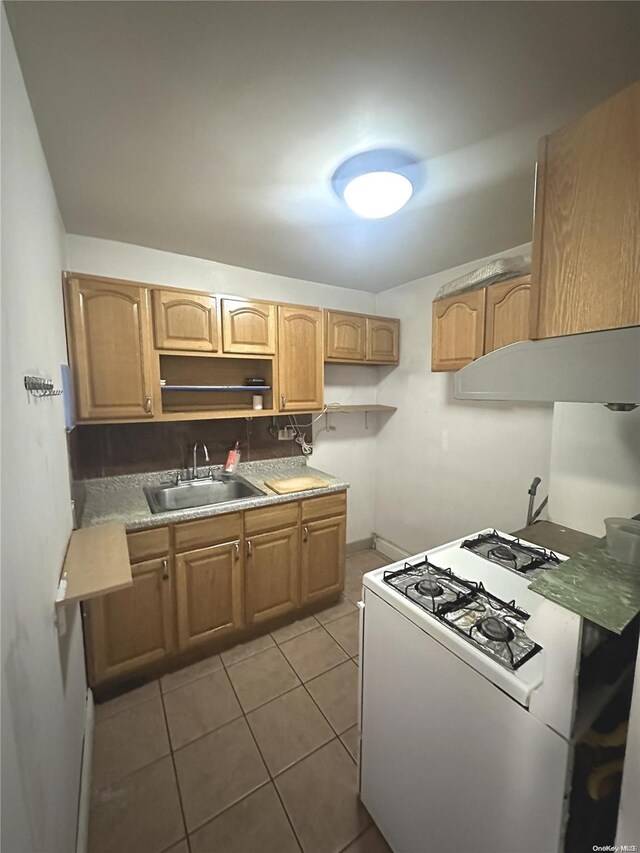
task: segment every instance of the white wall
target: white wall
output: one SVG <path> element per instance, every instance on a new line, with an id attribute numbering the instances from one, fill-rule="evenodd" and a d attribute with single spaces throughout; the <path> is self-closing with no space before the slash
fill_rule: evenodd
<path id="1" fill-rule="evenodd" d="M 551 453 L 549 517 L 553 520 L 600 537 L 605 533 L 603 518 L 610 516 L 632 516 L 640 513 L 640 408 L 630 412 L 613 412 L 598 404 L 556 403 L 554 409 Z"/>
<path id="2" fill-rule="evenodd" d="M 336 287 L 244 269 L 210 261 L 133 245 L 75 235 L 67 235 L 67 260 L 69 269 L 78 272 L 233 295 L 276 300 L 375 314 L 375 295 L 367 292 Z M 351 542 L 370 537 L 373 528 L 374 498 L 372 461 L 374 453 L 375 429 L 365 429 L 363 416 L 345 415 L 335 416 L 336 432 L 321 432 L 309 464 L 346 479 L 352 484 L 348 494 L 347 541 Z M 370 402 L 374 400 L 378 369 L 371 366 L 331 365 L 326 368 L 325 401 L 330 402 Z M 299 423 L 309 423 L 309 417 L 299 417 Z M 316 432 L 324 425 L 322 419 L 316 423 Z"/>
<path id="3" fill-rule="evenodd" d="M 53 377 L 59 385 L 60 364 L 66 361 L 60 277 L 64 261 L 63 228 L 5 15 L 2 11 L 2 542 L 2 824 L 1 849 L 10 853 L 67 853 L 74 849 L 85 704 L 85 682 L 81 627 L 77 608 L 71 613 L 67 636 L 59 641 L 53 621 L 57 584 L 72 524 L 62 398 L 35 401 L 23 388 L 23 374 L 32 373 Z"/>
<path id="4" fill-rule="evenodd" d="M 431 372 L 431 304 L 438 287 L 480 265 L 483 259 L 406 284 L 377 295 L 378 314 L 400 317 L 402 331 L 400 365 L 395 370 L 382 368 L 377 402 L 398 406 L 398 411 L 381 426 L 376 451 L 378 474 L 376 480 L 375 533 L 413 553 L 491 525 L 509 532 L 525 525 L 529 484 L 536 474 L 544 478 L 539 493 L 543 497 L 548 484 L 552 405 L 539 404 L 481 403 L 453 400 L 453 375 Z M 499 255 L 521 254 L 530 250 L 527 244 Z"/>

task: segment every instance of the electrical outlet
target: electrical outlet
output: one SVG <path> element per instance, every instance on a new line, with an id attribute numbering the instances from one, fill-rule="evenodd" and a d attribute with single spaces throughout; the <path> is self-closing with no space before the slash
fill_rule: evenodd
<path id="1" fill-rule="evenodd" d="M 284 441 L 287 440 L 293 440 L 295 435 L 293 427 L 287 426 L 278 430 L 278 440 Z"/>

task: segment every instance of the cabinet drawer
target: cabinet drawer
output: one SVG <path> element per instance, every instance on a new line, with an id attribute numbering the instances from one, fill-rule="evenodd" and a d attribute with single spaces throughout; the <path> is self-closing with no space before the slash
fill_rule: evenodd
<path id="1" fill-rule="evenodd" d="M 175 525 L 175 548 L 176 552 L 186 551 L 241 539 L 242 527 L 241 513 L 236 512 Z"/>
<path id="2" fill-rule="evenodd" d="M 252 510 L 245 511 L 245 532 L 247 536 L 263 532 L 297 524 L 299 520 L 299 504 L 295 501 L 283 503 Z"/>
<path id="3" fill-rule="evenodd" d="M 302 521 L 306 521 L 329 516 L 343 514 L 346 512 L 346 493 L 344 491 L 302 501 Z"/>
<path id="4" fill-rule="evenodd" d="M 135 532 L 127 533 L 127 544 L 131 563 L 141 562 L 156 557 L 160 557 L 169 553 L 169 527 L 163 527 Z"/>

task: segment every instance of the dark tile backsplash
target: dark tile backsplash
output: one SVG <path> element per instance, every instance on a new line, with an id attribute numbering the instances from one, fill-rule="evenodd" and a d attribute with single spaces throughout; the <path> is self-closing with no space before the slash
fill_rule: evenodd
<path id="1" fill-rule="evenodd" d="M 238 439 L 241 443 L 242 461 L 289 457 L 302 454 L 299 445 L 292 441 L 280 441 L 270 434 L 271 417 L 250 419 L 231 419 L 153 423 L 78 425 L 69 436 L 69 449 L 71 468 L 74 481 L 97 477 L 156 471 L 191 466 L 190 449 L 198 438 L 207 444 L 212 465 L 223 464 L 227 453 Z M 278 418 L 277 422 L 281 427 L 289 423 L 288 418 Z"/>

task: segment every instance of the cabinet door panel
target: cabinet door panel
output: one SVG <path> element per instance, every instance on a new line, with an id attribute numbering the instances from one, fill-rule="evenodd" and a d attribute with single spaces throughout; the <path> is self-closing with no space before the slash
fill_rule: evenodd
<path id="1" fill-rule="evenodd" d="M 366 358 L 366 320 L 365 316 L 331 311 L 326 311 L 325 316 L 326 338 L 326 347 L 325 358 L 330 359 L 362 361 Z"/>
<path id="2" fill-rule="evenodd" d="M 85 627 L 92 684 L 96 684 L 131 673 L 164 657 L 175 648 L 172 583 L 169 558 L 154 560 L 132 566 L 133 586 L 84 603 Z"/>
<path id="3" fill-rule="evenodd" d="M 399 358 L 399 320 L 367 317 L 367 361 L 397 363 Z"/>
<path id="4" fill-rule="evenodd" d="M 216 352 L 218 348 L 216 297 L 185 292 L 184 294 L 173 291 L 153 290 L 153 305 L 155 340 L 156 348 L 163 349 Z"/>
<path id="5" fill-rule="evenodd" d="M 433 302 L 432 339 L 432 371 L 458 370 L 484 353 L 484 328 L 486 293 L 486 288 L 459 294 Z"/>
<path id="6" fill-rule="evenodd" d="M 222 299 L 223 347 L 225 352 L 244 354 L 248 353 L 261 354 L 274 354 L 276 347 L 276 306 L 272 304 L 259 302 L 250 302 Z"/>
<path id="7" fill-rule="evenodd" d="M 182 554 L 176 557 L 176 571 L 178 643 L 180 649 L 189 648 L 239 628 L 243 625 L 242 606 L 242 567 L 240 555 L 240 541 L 224 544 Z"/>
<path id="8" fill-rule="evenodd" d="M 300 596 L 299 547 L 299 530 L 298 525 L 250 537 L 246 542 L 245 577 L 247 623 L 257 623 L 284 614 L 299 606 Z"/>
<path id="9" fill-rule="evenodd" d="M 529 332 L 530 286 L 530 277 L 526 275 L 503 283 L 491 285 L 487 290 L 485 345 L 484 349 L 486 353 L 519 341 L 528 340 Z"/>
<path id="10" fill-rule="evenodd" d="M 302 532 L 302 602 L 306 603 L 340 591 L 344 586 L 346 519 L 343 515 L 317 521 L 313 521 L 303 525 Z"/>
<path id="11" fill-rule="evenodd" d="M 146 288 L 97 280 L 70 278 L 67 284 L 69 335 L 76 389 L 78 420 L 139 418 L 152 416 L 152 406 L 148 293 Z"/>
<path id="12" fill-rule="evenodd" d="M 305 412 L 321 409 L 323 405 L 324 384 L 322 320 L 322 313 L 319 309 L 278 306 L 279 326 L 279 360 L 280 410 Z"/>

